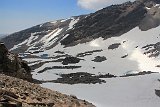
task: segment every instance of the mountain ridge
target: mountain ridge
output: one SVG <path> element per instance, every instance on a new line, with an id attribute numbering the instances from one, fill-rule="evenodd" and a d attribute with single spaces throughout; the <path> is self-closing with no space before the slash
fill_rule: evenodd
<path id="1" fill-rule="evenodd" d="M 32 32 L 37 34 L 33 36 L 39 35 L 39 39 L 43 38 L 41 37 L 50 33 L 54 30 L 59 28 L 62 29 L 56 41 L 58 42 L 60 41 L 62 45 L 69 46 L 78 44 L 88 42 L 94 39 L 101 37 L 105 39 L 116 36 L 119 36 L 131 30 L 132 29 L 137 26 L 142 30 L 147 30 L 151 28 L 157 27 L 160 24 L 159 13 L 157 12 L 155 14 L 157 13 L 157 16 L 154 15 L 154 12 L 159 10 L 159 9 L 153 6 L 160 2 L 157 0 L 138 0 L 134 2 L 127 2 L 122 4 L 116 5 L 112 5 L 96 12 L 88 15 L 84 15 L 72 17 L 69 19 L 63 20 L 59 20 L 52 22 L 48 22 L 43 24 L 37 25 L 31 28 L 17 32 L 8 36 L 7 37 L 2 39 L 1 41 L 3 41 L 9 49 L 27 39 L 31 36 Z M 77 21 L 74 25 L 74 29 L 69 29 L 69 24 L 70 24 L 76 19 L 77 19 Z M 152 9 L 147 9 L 147 5 L 148 6 L 152 7 Z M 50 47 L 48 48 L 53 48 L 56 44 Z M 10 44 L 7 43 L 10 42 Z M 35 33 L 38 32 L 40 33 Z M 65 37 L 64 39 L 62 38 Z"/>

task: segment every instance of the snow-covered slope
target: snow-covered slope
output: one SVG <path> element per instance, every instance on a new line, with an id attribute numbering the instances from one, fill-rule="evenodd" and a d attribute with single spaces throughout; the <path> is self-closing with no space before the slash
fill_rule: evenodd
<path id="1" fill-rule="evenodd" d="M 19 52 L 21 57 L 28 62 L 33 71 L 32 73 L 34 78 L 42 81 L 42 86 L 69 94 L 74 94 L 78 97 L 94 103 L 98 107 L 152 107 L 150 106 L 159 107 L 160 103 L 160 98 L 155 90 L 160 90 L 160 84 L 158 80 L 160 76 L 160 10 L 159 6 L 160 2 L 159 0 L 138 0 L 134 2 L 128 2 L 120 5 L 110 6 L 89 15 L 73 17 L 65 20 L 61 20 L 45 23 L 24 31 L 8 36 L 8 38 L 4 39 L 4 42 L 11 40 L 15 34 L 19 42 L 14 42 L 10 47 L 13 52 Z"/>

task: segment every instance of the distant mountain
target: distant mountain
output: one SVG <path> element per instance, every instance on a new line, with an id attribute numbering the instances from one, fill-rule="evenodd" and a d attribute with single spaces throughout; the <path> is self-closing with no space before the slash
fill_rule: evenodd
<path id="1" fill-rule="evenodd" d="M 0 34 L 0 39 L 1 39 L 7 36 L 9 34 Z"/>
<path id="2" fill-rule="evenodd" d="M 40 41 L 38 42 L 40 46 L 45 44 L 39 40 L 41 40 L 43 36 L 48 35 L 53 35 L 54 33 L 54 37 L 50 38 L 49 42 L 53 41 L 53 43 L 50 43 L 50 46 L 44 48 L 50 48 L 54 47 L 59 40 L 61 44 L 66 46 L 75 45 L 80 43 L 84 43 L 100 37 L 101 37 L 105 39 L 117 36 L 119 36 L 129 31 L 137 26 L 143 31 L 149 30 L 149 29 L 157 27 L 160 23 L 159 12 L 159 8 L 154 7 L 154 5 L 158 4 L 160 1 L 158 0 L 138 0 L 134 2 L 128 2 L 118 5 L 113 5 L 103 9 L 91 14 L 87 15 L 73 17 L 65 20 L 59 20 L 51 22 L 49 22 L 39 25 L 33 27 L 10 35 L 1 41 L 5 42 L 8 48 L 12 48 L 13 46 L 18 44 L 24 41 L 30 37 L 32 35 L 37 38 L 33 41 Z M 11 41 L 13 41 L 9 44 L 7 43 Z"/>
<path id="3" fill-rule="evenodd" d="M 95 103 L 102 105 L 102 107 L 106 107 L 107 104 L 114 107 L 152 107 L 150 106 L 159 107 L 159 98 L 157 92 L 159 84 L 158 80 L 160 76 L 160 24 L 160 0 L 137 0 L 134 2 L 128 2 L 121 4 L 109 6 L 91 14 L 72 17 L 64 20 L 53 21 L 34 26 L 25 30 L 11 34 L 1 40 L 12 52 L 19 53 L 19 56 L 26 60 L 33 71 L 33 78 L 45 81 L 45 82 L 42 86 L 50 88 L 54 87 L 63 92 L 72 93 Z M 71 86 L 67 84 L 78 84 Z M 94 85 L 88 85 L 90 84 L 96 84 Z M 67 91 L 64 89 L 67 88 Z"/>

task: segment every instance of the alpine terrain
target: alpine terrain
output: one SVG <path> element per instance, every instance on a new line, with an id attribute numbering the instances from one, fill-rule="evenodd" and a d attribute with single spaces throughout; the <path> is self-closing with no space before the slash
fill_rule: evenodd
<path id="1" fill-rule="evenodd" d="M 88 101 L 99 107 L 159 107 L 160 103 L 160 26 L 160 0 L 137 0 L 133 2 L 127 2 L 122 4 L 114 5 L 104 8 L 94 13 L 72 17 L 67 19 L 63 19 L 49 22 L 34 26 L 25 30 L 11 34 L 0 40 L 14 53 L 18 53 L 23 60 L 27 61 L 32 71 L 32 77 L 40 82 L 42 87 L 52 89 L 67 94 L 71 94 Z"/>

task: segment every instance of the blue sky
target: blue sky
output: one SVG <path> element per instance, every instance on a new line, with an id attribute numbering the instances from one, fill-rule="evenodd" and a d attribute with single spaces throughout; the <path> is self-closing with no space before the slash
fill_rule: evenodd
<path id="1" fill-rule="evenodd" d="M 77 5 L 77 1 L 75 0 L 0 0 L 0 33 L 10 33 L 25 29 L 26 28 L 33 26 L 33 25 L 42 23 L 48 21 L 50 21 L 58 19 L 66 18 L 71 16 L 89 13 L 92 11 L 83 9 L 78 6 Z"/>
<path id="2" fill-rule="evenodd" d="M 16 32 L 27 28 L 33 26 L 37 24 L 40 24 L 44 22 L 51 21 L 58 19 L 62 19 L 67 18 L 73 16 L 84 14 L 87 14 L 95 11 L 106 6 L 116 3 L 120 3 L 129 0 L 0 0 L 0 34 L 6 34 Z"/>

